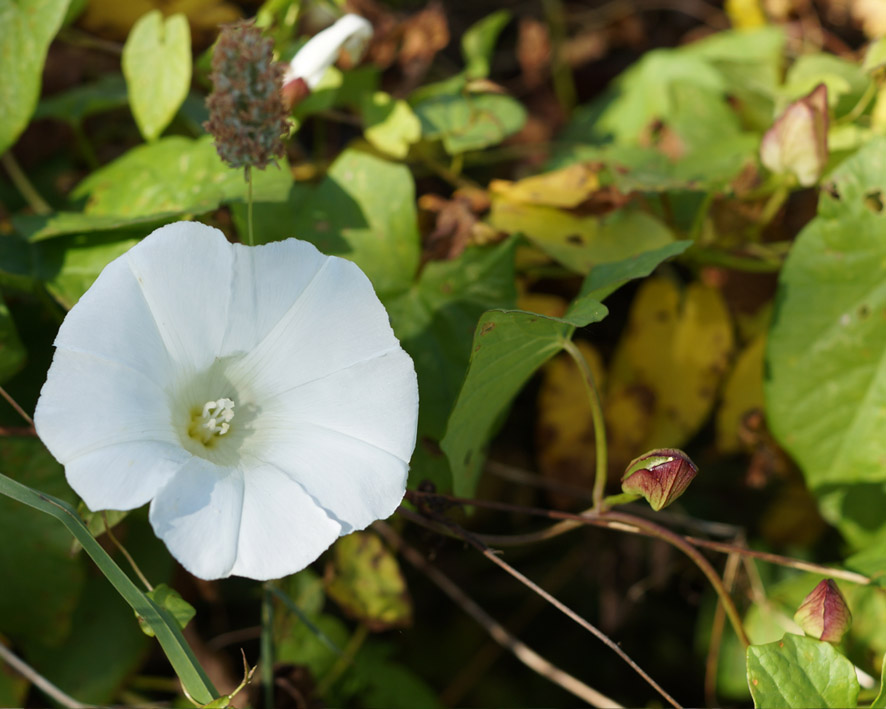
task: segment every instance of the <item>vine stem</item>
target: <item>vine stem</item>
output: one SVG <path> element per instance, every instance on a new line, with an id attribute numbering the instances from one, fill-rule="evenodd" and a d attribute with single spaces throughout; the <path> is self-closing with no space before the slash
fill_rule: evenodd
<path id="1" fill-rule="evenodd" d="M 31 416 L 26 413 L 25 411 L 3 387 L 0 387 L 0 396 L 8 402 L 12 407 L 28 424 L 33 429 L 34 427 L 34 422 Z"/>
<path id="2" fill-rule="evenodd" d="M 429 562 L 414 548 L 406 544 L 397 532 L 384 522 L 376 522 L 373 527 L 384 539 L 414 567 L 421 572 L 463 610 L 482 626 L 494 641 L 509 651 L 521 662 L 535 672 L 592 706 L 621 709 L 621 704 L 594 689 L 552 664 L 510 633 L 507 629 L 494 619 L 445 574 Z"/>
<path id="3" fill-rule="evenodd" d="M 473 535 L 452 522 L 436 520 L 450 530 L 457 536 L 481 552 L 484 556 L 538 595 L 603 643 L 624 661 L 673 707 L 681 709 L 680 705 L 654 680 L 615 642 L 584 618 L 498 556 L 487 546 Z M 401 507 L 400 512 L 408 519 L 415 521 L 415 518 L 420 516 Z"/>
<path id="4" fill-rule="evenodd" d="M 416 491 L 407 491 L 407 498 L 430 497 L 461 505 L 481 507 L 562 520 L 555 524 L 537 531 L 523 534 L 501 535 L 475 533 L 476 538 L 489 545 L 513 547 L 545 541 L 585 525 L 601 527 L 650 536 L 647 532 L 635 526 L 608 520 L 609 514 L 596 514 L 591 507 L 580 514 L 477 499 L 463 498 L 437 493 L 424 493 Z M 765 562 L 831 577 L 860 585 L 870 585 L 873 581 L 863 574 L 751 549 L 738 545 L 686 536 L 682 538 L 691 545 L 726 554 L 737 554 L 742 557 L 758 559 Z M 664 511 L 658 515 L 665 516 Z"/>
<path id="5" fill-rule="evenodd" d="M 33 185 L 14 157 L 11 151 L 6 151 L 0 159 L 6 171 L 19 193 L 23 196 L 34 213 L 38 215 L 48 215 L 53 211 L 50 205 L 46 202 Z"/>
<path id="6" fill-rule="evenodd" d="M 729 592 L 726 588 L 721 577 L 706 558 L 693 546 L 681 536 L 656 523 L 625 513 L 608 511 L 604 514 L 606 518 L 614 521 L 632 525 L 670 544 L 681 551 L 691 559 L 706 576 L 716 592 L 733 627 L 744 647 L 748 647 L 750 643 L 744 630 L 740 615 Z"/>
<path id="7" fill-rule="evenodd" d="M 87 709 L 90 705 L 83 704 L 65 693 L 40 674 L 0 642 L 0 658 L 4 661 L 14 670 L 49 697 L 60 705 L 69 709 Z"/>
<path id="8" fill-rule="evenodd" d="M 596 462 L 593 492 L 593 511 L 599 511 L 603 509 L 604 496 L 608 473 L 608 454 L 605 422 L 601 398 L 596 386 L 592 371 L 585 358 L 572 340 L 568 338 L 563 344 L 563 348 L 574 360 L 582 376 L 582 380 L 587 394 L 592 414 L 596 452 Z"/>
<path id="9" fill-rule="evenodd" d="M 146 588 L 148 592 L 154 591 L 153 587 L 141 570 L 133 558 L 118 539 L 113 532 L 104 509 L 101 513 L 102 520 L 105 528 L 105 532 L 111 541 L 124 556 L 142 583 Z"/>

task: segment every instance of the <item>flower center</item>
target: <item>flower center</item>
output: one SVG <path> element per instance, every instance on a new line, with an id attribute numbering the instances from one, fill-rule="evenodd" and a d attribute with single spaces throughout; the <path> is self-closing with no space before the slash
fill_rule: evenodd
<path id="1" fill-rule="evenodd" d="M 221 438 L 229 432 L 231 422 L 234 417 L 234 410 L 235 402 L 227 398 L 219 398 L 221 399 L 208 401 L 203 405 L 202 409 L 196 408 L 192 410 L 190 424 L 187 429 L 189 437 L 207 447 L 211 447 Z"/>

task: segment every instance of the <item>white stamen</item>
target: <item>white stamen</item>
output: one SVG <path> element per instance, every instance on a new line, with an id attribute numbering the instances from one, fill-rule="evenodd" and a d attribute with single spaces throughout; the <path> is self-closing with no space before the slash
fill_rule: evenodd
<path id="1" fill-rule="evenodd" d="M 234 417 L 234 410 L 235 402 L 227 397 L 212 401 L 205 402 L 202 412 L 200 428 L 205 429 L 204 435 L 215 436 L 225 435 L 230 429 L 230 423 Z"/>

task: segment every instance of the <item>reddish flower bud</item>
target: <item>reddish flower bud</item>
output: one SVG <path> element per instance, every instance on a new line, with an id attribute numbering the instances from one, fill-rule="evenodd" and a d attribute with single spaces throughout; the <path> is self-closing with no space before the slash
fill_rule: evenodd
<path id="1" fill-rule="evenodd" d="M 627 468 L 622 478 L 622 490 L 626 493 L 638 495 L 644 497 L 653 509 L 657 511 L 671 504 L 684 492 L 699 471 L 693 462 L 683 451 L 676 449 L 655 449 L 632 461 Z"/>
<path id="2" fill-rule="evenodd" d="M 794 616 L 794 620 L 803 629 L 805 633 L 817 639 L 833 643 L 838 643 L 851 624 L 851 613 L 845 599 L 833 579 L 824 579 L 813 589 L 800 606 Z"/>
<path id="3" fill-rule="evenodd" d="M 828 146 L 827 142 L 828 122 L 827 89 L 825 84 L 819 84 L 810 94 L 790 104 L 763 137 L 760 152 L 761 163 L 774 173 L 793 175 L 801 186 L 813 186 L 824 171 L 828 158 Z"/>

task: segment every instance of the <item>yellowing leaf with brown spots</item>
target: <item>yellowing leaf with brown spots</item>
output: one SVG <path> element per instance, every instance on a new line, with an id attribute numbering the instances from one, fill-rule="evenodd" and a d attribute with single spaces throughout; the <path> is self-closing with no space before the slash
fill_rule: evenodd
<path id="1" fill-rule="evenodd" d="M 579 214 L 552 206 L 522 203 L 493 194 L 489 222 L 492 227 L 509 234 L 523 234 L 535 245 L 564 266 L 578 273 L 587 274 L 594 265 L 622 260 L 672 243 L 674 239 L 669 229 L 653 217 L 640 212 L 622 210 L 603 217 Z"/>
<path id="2" fill-rule="evenodd" d="M 356 532 L 338 540 L 333 549 L 333 559 L 327 566 L 324 580 L 328 595 L 351 617 L 363 622 L 372 630 L 381 630 L 409 625 L 412 617 L 412 606 L 405 582 L 396 559 L 376 535 L 366 532 Z"/>
<path id="3" fill-rule="evenodd" d="M 648 412 L 648 435 L 636 453 L 653 448 L 681 446 L 702 426 L 711 411 L 734 349 L 733 327 L 727 308 L 719 291 L 696 282 L 691 284 L 683 291 L 671 280 L 659 277 L 647 279 L 639 289 L 632 305 L 629 321 L 612 361 L 608 393 L 609 409 L 622 399 L 632 412 L 643 406 Z M 637 421 L 610 413 L 608 424 L 612 429 L 612 439 L 636 440 Z"/>
<path id="4" fill-rule="evenodd" d="M 586 200 L 599 188 L 600 184 L 597 173 L 585 164 L 578 163 L 559 170 L 525 178 L 515 182 L 504 180 L 493 180 L 490 184 L 490 191 L 511 201 L 530 204 L 569 208 L 576 207 Z"/>
<path id="5" fill-rule="evenodd" d="M 235 4 L 219 0 L 90 0 L 78 23 L 85 29 L 101 36 L 121 41 L 126 38 L 135 22 L 144 15 L 153 10 L 159 10 L 167 17 L 180 13 L 186 16 L 193 31 L 205 41 L 211 41 L 217 33 L 219 25 L 234 22 L 243 16 Z M 194 44 L 200 44 L 199 38 L 195 38 Z"/>
<path id="6" fill-rule="evenodd" d="M 593 425 L 588 398 L 578 369 L 572 357 L 562 352 L 543 368 L 543 378 L 538 398 L 537 441 L 539 467 L 542 474 L 549 479 L 592 492 L 595 467 L 595 447 Z M 605 373 L 600 355 L 592 346 L 578 340 L 576 344 L 589 365 L 599 389 L 605 384 Z M 567 506 L 575 499 L 567 497 L 559 499 L 555 496 L 554 505 Z"/>
<path id="7" fill-rule="evenodd" d="M 717 446 L 722 453 L 736 452 L 742 449 L 739 432 L 746 415 L 755 410 L 763 410 L 764 405 L 763 382 L 763 372 L 765 349 L 765 335 L 757 335 L 738 356 L 734 366 L 725 381 L 721 402 L 717 413 L 716 426 Z"/>

